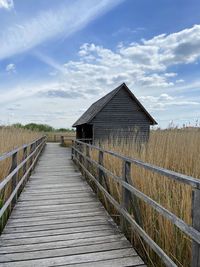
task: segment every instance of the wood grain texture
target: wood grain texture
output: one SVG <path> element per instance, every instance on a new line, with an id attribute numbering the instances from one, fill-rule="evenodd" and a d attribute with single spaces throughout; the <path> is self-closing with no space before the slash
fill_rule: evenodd
<path id="1" fill-rule="evenodd" d="M 0 266 L 4 267 L 51 266 L 104 266 L 138 266 L 145 267 L 144 263 L 121 232 L 107 213 L 89 186 L 83 179 L 81 175 L 71 160 L 70 150 L 61 147 L 57 144 L 51 143 L 46 146 L 43 154 L 38 163 L 18 201 L 0 238 Z"/>

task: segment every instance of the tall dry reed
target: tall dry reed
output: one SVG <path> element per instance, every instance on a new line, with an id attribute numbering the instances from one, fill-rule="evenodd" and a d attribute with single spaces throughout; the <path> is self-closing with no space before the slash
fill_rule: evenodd
<path id="1" fill-rule="evenodd" d="M 172 130 L 161 130 L 151 131 L 150 139 L 148 143 L 138 148 L 133 142 L 126 142 L 122 139 L 118 140 L 114 139 L 110 142 L 103 143 L 102 146 L 106 149 L 118 152 L 123 155 L 138 159 L 171 170 L 195 177 L 200 178 L 200 146 L 200 129 L 174 129 Z M 186 223 L 191 224 L 191 211 L 192 191 L 191 187 L 177 182 L 158 174 L 154 173 L 132 164 L 132 184 L 137 188 L 185 221 Z M 142 226 L 149 235 L 176 263 L 179 266 L 189 267 L 191 262 L 191 240 L 180 231 L 171 223 L 142 201 L 138 201 L 141 217 Z M 164 266 L 157 256 L 151 250 L 134 232 L 129 231 L 129 237 L 140 252 L 146 256 L 149 266 Z M 122 171 L 122 162 L 114 156 L 106 155 L 104 159 L 104 165 L 115 174 L 121 175 Z M 121 187 L 109 177 L 107 177 L 110 192 L 119 203 L 121 199 Z M 93 151 L 91 154 L 93 158 L 97 160 L 97 154 Z M 112 214 L 118 216 L 114 209 L 109 209 Z"/>
<path id="2" fill-rule="evenodd" d="M 0 155 L 7 152 L 11 151 L 15 148 L 20 147 L 24 144 L 27 144 L 42 136 L 42 134 L 41 133 L 33 132 L 28 130 L 15 128 L 11 127 L 0 127 Z M 12 192 L 12 181 L 11 181 L 6 184 L 6 185 L 0 192 L 0 209 L 8 199 L 10 196 Z M 0 161 L 0 181 L 2 181 L 9 173 L 11 166 L 12 162 L 10 158 Z M 12 209 L 12 204 L 10 204 L 0 220 L 0 232 L 1 232 L 5 225 Z M 22 161 L 23 157 L 23 150 L 18 152 L 17 157 L 17 162 L 19 163 Z M 22 169 L 21 168 L 18 172 L 17 179 L 19 181 L 23 175 Z M 30 146 L 27 152 L 29 153 L 30 151 Z M 23 189 L 21 187 L 19 191 Z"/>
<path id="3" fill-rule="evenodd" d="M 35 132 L 28 130 L 11 127 L 0 127 L 0 155 L 1 155 L 14 149 L 15 148 L 22 146 L 23 144 L 27 144 L 34 140 L 38 138 L 43 135 L 41 133 Z M 10 160 L 5 160 L 1 162 L 0 163 L 0 181 L 7 175 L 10 168 Z"/>

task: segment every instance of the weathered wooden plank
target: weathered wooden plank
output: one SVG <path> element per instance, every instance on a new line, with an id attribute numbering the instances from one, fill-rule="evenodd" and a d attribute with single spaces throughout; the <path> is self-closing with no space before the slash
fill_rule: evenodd
<path id="1" fill-rule="evenodd" d="M 85 231 L 73 233 L 74 232 L 67 233 L 63 232 L 65 233 L 54 235 L 50 235 L 46 236 L 36 237 L 17 239 L 2 239 L 0 240 L 1 246 L 18 246 L 32 244 L 38 244 L 50 242 L 53 242 L 61 240 L 72 240 L 79 239 L 84 237 L 85 238 L 96 236 L 103 236 L 108 234 L 109 231 L 110 234 L 119 234 L 119 232 L 115 230 L 111 227 L 107 225 L 106 226 L 96 227 L 96 229 L 93 228 L 93 230 L 85 229 Z"/>
<path id="2" fill-rule="evenodd" d="M 29 213 L 41 211 L 53 210 L 57 209 L 62 210 L 67 210 L 76 208 L 80 208 L 80 210 L 82 206 L 86 206 L 90 205 L 99 204 L 97 200 L 91 201 L 93 200 L 85 200 L 85 202 L 71 203 L 66 204 L 50 205 L 45 205 L 29 207 L 18 207 L 18 212 L 25 213 Z"/>
<path id="3" fill-rule="evenodd" d="M 43 190 L 26 191 L 23 192 L 25 196 L 26 195 L 34 196 L 41 195 L 45 195 L 66 194 L 77 194 L 81 192 L 92 192 L 91 189 L 92 188 L 86 188 L 85 190 L 72 188 L 67 189 L 63 188 L 62 190 L 58 189 L 53 190 L 49 191 L 47 190 L 43 191 Z"/>
<path id="4" fill-rule="evenodd" d="M 38 220 L 42 218 L 40 217 L 46 218 L 44 217 L 60 216 L 60 217 L 64 216 L 69 218 L 78 216 L 78 214 L 82 214 L 82 212 L 94 212 L 97 210 L 102 210 L 102 206 L 98 203 L 98 204 L 87 207 L 89 206 L 79 208 L 67 209 L 69 210 L 63 209 L 59 210 L 59 209 L 47 211 L 43 211 L 27 213 L 17 211 L 13 212 L 12 216 L 9 218 L 13 220 L 14 219 L 18 220 L 23 219 L 21 220 L 25 221 L 29 219 L 32 218 L 32 220 Z"/>
<path id="5" fill-rule="evenodd" d="M 51 219 L 51 218 L 41 221 L 33 221 L 23 222 L 25 221 L 20 222 L 16 221 L 17 220 L 8 223 L 6 226 L 4 231 L 7 231 L 13 229 L 21 229 L 21 227 L 23 227 L 29 229 L 29 228 L 32 230 L 34 226 L 44 226 L 48 227 L 48 225 L 61 224 L 65 224 L 71 225 L 71 223 L 77 223 L 77 219 L 78 219 L 78 223 L 81 222 L 89 221 L 104 220 L 108 220 L 111 218 L 104 216 L 106 215 L 102 212 L 98 212 L 94 213 L 89 213 L 89 216 L 80 217 L 70 218 L 55 218 Z"/>
<path id="6" fill-rule="evenodd" d="M 7 225 L 9 225 L 13 223 L 21 223 L 19 222 L 26 223 L 31 223 L 31 222 L 35 223 L 39 223 L 39 221 L 43 221 L 57 219 L 63 219 L 68 218 L 66 219 L 80 218 L 86 216 L 92 216 L 92 215 L 96 216 L 96 214 L 100 214 L 104 215 L 105 213 L 104 209 L 100 206 L 97 210 L 97 208 L 89 209 L 81 209 L 81 211 L 77 210 L 69 211 L 61 211 L 63 212 L 57 211 L 51 212 L 43 214 L 43 213 L 34 214 L 34 218 L 32 215 L 16 216 L 12 216 L 10 220 Z"/>
<path id="7" fill-rule="evenodd" d="M 41 266 L 39 267 L 55 266 L 60 265 L 62 264 L 66 266 L 71 264 L 80 263 L 95 262 L 101 260 L 114 259 L 118 257 L 119 258 L 133 256 L 133 250 L 132 248 L 128 248 L 126 249 L 120 249 L 105 251 L 103 252 L 89 253 L 77 255 L 73 255 L 57 257 L 43 259 L 24 261 L 1 263 L 1 267 L 27 267 L 27 265 L 30 267 Z"/>
<path id="8" fill-rule="evenodd" d="M 20 252 L 22 253 L 32 251 L 39 251 L 49 249 L 55 249 L 71 247 L 78 247 L 83 245 L 98 244 L 114 242 L 119 241 L 117 242 L 125 241 L 126 239 L 123 234 L 117 234 L 119 235 L 114 234 L 109 231 L 106 231 L 104 235 L 100 232 L 97 232 L 97 236 L 88 237 L 71 240 L 61 240 L 52 242 L 48 242 L 35 244 L 24 245 L 16 246 L 2 246 L 0 252 L 0 254 L 7 254 Z M 98 236 L 98 233 L 102 234 Z"/>
<path id="9" fill-rule="evenodd" d="M 140 257 L 136 256 L 134 257 L 129 257 L 117 258 L 109 260 L 102 260 L 93 262 L 81 263 L 73 264 L 73 267 L 103 267 L 125 267 L 123 266 L 130 267 L 145 267 L 147 266 L 143 264 L 143 262 Z M 65 266 L 67 265 L 58 265 L 61 267 Z"/>
<path id="10" fill-rule="evenodd" d="M 126 240 L 123 241 L 119 242 L 113 242 L 97 244 L 91 244 L 82 246 L 58 248 L 36 251 L 21 253 L 20 252 L 14 253 L 0 254 L 0 263 L 3 262 L 22 261 L 27 260 L 40 259 L 51 258 L 56 257 L 73 255 L 77 255 L 85 253 L 99 252 L 104 251 L 108 251 L 118 249 L 132 248 L 131 247 L 130 243 Z"/>
<path id="11" fill-rule="evenodd" d="M 112 229 L 112 226 L 107 223 L 103 222 L 102 223 L 100 222 L 101 223 L 96 223 L 96 225 L 88 226 L 84 226 L 72 228 L 68 228 L 70 229 L 64 227 L 61 229 L 43 230 L 34 232 L 18 233 L 4 233 L 2 234 L 0 239 L 1 241 L 8 240 L 13 240 L 13 238 L 16 242 L 18 241 L 17 239 L 33 238 L 37 238 L 41 237 L 58 235 L 63 234 L 65 234 L 70 233 L 68 234 L 75 233 L 86 232 L 91 231 L 108 229 Z"/>
<path id="12" fill-rule="evenodd" d="M 104 218 L 99 217 L 95 218 L 94 216 L 92 221 L 92 219 L 90 220 L 71 222 L 66 222 L 68 223 L 61 221 L 53 224 L 49 224 L 32 226 L 24 226 L 18 227 L 16 224 L 16 227 L 10 228 L 5 228 L 4 233 L 5 234 L 10 234 L 14 233 L 14 234 L 34 232 L 34 235 L 36 231 L 37 232 L 62 229 L 74 228 L 90 226 L 104 225 L 108 223 L 108 218 L 102 217 Z"/>
<path id="13" fill-rule="evenodd" d="M 23 207 L 25 210 L 27 207 L 31 209 L 39 208 L 44 206 L 59 205 L 65 205 L 72 204 L 89 202 L 93 202 L 94 203 L 95 201 L 98 202 L 96 198 L 97 197 L 91 196 L 77 198 L 71 199 L 61 199 L 55 200 L 57 199 L 49 200 L 42 200 L 42 203 L 37 201 L 35 203 L 34 201 L 20 202 L 18 203 L 18 207 L 19 211 L 21 209 L 22 211 Z"/>
<path id="14" fill-rule="evenodd" d="M 31 196 L 28 194 L 24 194 L 18 199 L 18 203 L 29 202 L 40 202 L 42 200 L 54 200 L 63 199 L 63 200 L 79 198 L 80 196 L 80 198 L 86 196 L 84 197 L 89 197 L 93 195 L 92 192 L 81 192 L 77 195 L 76 193 L 72 194 L 57 194 L 45 195 L 39 194 L 35 196 Z"/>

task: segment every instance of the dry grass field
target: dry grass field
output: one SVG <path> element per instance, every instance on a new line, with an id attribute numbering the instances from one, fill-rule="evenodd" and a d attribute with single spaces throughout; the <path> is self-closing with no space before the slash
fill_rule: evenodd
<path id="1" fill-rule="evenodd" d="M 40 133 L 39 133 L 28 130 L 18 128 L 10 127 L 1 127 L 0 130 L 0 155 L 1 155 L 14 149 L 15 148 L 22 146 L 23 144 L 27 144 L 38 138 L 44 134 Z M 8 172 L 10 167 L 10 163 L 9 160 L 5 160 L 0 163 L 0 180 L 1 180 L 5 177 Z"/>
<path id="2" fill-rule="evenodd" d="M 33 132 L 29 130 L 22 129 L 11 127 L 1 127 L 0 130 L 0 155 L 1 155 L 25 144 L 26 144 L 30 143 L 44 134 L 41 133 Z M 4 179 L 9 173 L 11 166 L 11 158 L 2 161 L 0 161 L 0 181 Z M 12 189 L 11 191 L 12 185 L 11 187 L 11 182 L 9 182 L 0 193 L 0 207 L 4 204 L 11 194 Z M 6 222 L 10 212 L 8 209 L 4 214 L 4 215 L 1 222 L 0 220 L 0 232 L 3 227 L 4 227 L 5 223 Z M 22 159 L 23 155 L 21 151 L 18 154 L 18 163 L 23 160 Z M 21 176 L 22 176 L 19 172 L 19 180 Z"/>
<path id="3" fill-rule="evenodd" d="M 101 144 L 105 149 L 115 151 L 123 155 L 132 157 L 171 170 L 195 177 L 200 178 L 200 147 L 200 128 L 187 129 L 159 130 L 151 131 L 150 139 L 148 143 L 139 149 L 132 143 L 128 143 L 118 140 L 111 140 L 113 142 Z M 132 168 L 132 184 L 137 188 L 185 221 L 186 223 L 191 224 L 191 210 L 192 192 L 191 187 L 171 180 L 170 179 L 133 165 Z M 191 260 L 191 240 L 181 232 L 171 223 L 146 204 L 144 202 L 138 201 L 141 213 L 143 227 L 152 239 L 175 261 L 178 266 L 189 267 Z M 163 266 L 158 257 L 144 244 L 140 238 L 129 230 L 129 237 L 134 244 L 143 255 L 145 254 L 148 259 L 149 266 Z M 106 155 L 104 159 L 104 166 L 120 177 L 122 168 L 122 162 L 114 156 Z M 121 198 L 121 187 L 115 182 L 107 176 L 110 192 L 119 203 Z M 110 213 L 116 218 L 118 218 L 118 213 L 104 200 Z M 92 149 L 92 157 L 97 160 L 97 153 Z"/>

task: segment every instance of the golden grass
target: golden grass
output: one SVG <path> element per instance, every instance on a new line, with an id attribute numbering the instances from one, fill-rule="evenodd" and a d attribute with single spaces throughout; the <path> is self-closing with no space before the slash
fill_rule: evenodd
<path id="1" fill-rule="evenodd" d="M 11 151 L 15 148 L 20 147 L 24 144 L 27 144 L 42 136 L 43 134 L 35 132 L 28 130 L 10 127 L 1 127 L 0 130 L 0 155 L 7 152 Z M 0 181 L 4 179 L 9 173 L 11 166 L 12 161 L 11 158 L 9 158 L 2 161 L 0 161 Z M 12 192 L 12 182 L 9 182 L 0 193 L 0 208 L 4 204 L 11 194 Z M 9 215 L 12 208 L 10 205 L 10 208 L 5 212 L 3 217 L 0 221 L 0 233 L 3 228 L 9 216 Z M 18 152 L 17 159 L 18 163 L 22 161 L 23 155 L 23 151 L 19 151 L 21 152 Z M 21 169 L 18 173 L 18 180 L 20 180 L 22 176 L 22 172 Z M 29 153 L 30 149 L 30 147 L 27 152 Z"/>
<path id="2" fill-rule="evenodd" d="M 43 134 L 36 132 L 35 132 L 28 130 L 10 127 L 1 127 L 0 130 L 0 155 L 4 153 L 8 152 L 14 149 L 15 148 L 22 146 L 23 144 L 27 144 L 43 135 Z M 0 181 L 6 176 L 9 170 L 10 166 L 10 160 L 4 160 L 4 161 L 0 163 Z"/>
<path id="3" fill-rule="evenodd" d="M 183 129 L 181 130 L 176 129 L 172 130 L 161 130 L 151 131 L 149 142 L 140 149 L 133 143 L 128 143 L 118 140 L 114 140 L 109 143 L 103 143 L 102 146 L 106 149 L 118 152 L 123 155 L 132 157 L 171 170 L 195 177 L 200 179 L 200 129 Z M 191 210 L 192 192 L 191 187 L 174 181 L 162 176 L 133 165 L 132 166 L 132 184 L 137 188 L 185 221 L 186 223 L 191 224 Z M 191 240 L 186 236 L 167 220 L 142 201 L 138 201 L 141 214 L 143 227 L 149 235 L 175 262 L 179 266 L 189 267 L 191 260 Z M 147 257 L 148 266 L 164 266 L 157 256 L 146 246 L 138 236 L 129 229 L 129 237 L 140 252 Z M 104 165 L 114 173 L 121 176 L 122 170 L 122 161 L 110 155 L 106 155 L 104 159 Z M 109 177 L 107 177 L 110 191 L 116 200 L 120 202 L 121 198 L 121 187 Z M 107 205 L 110 213 L 117 216 L 116 211 Z M 97 154 L 93 149 L 91 155 L 97 161 Z M 135 213 L 131 210 L 133 217 Z M 105 200 L 103 201 L 108 204 Z"/>

